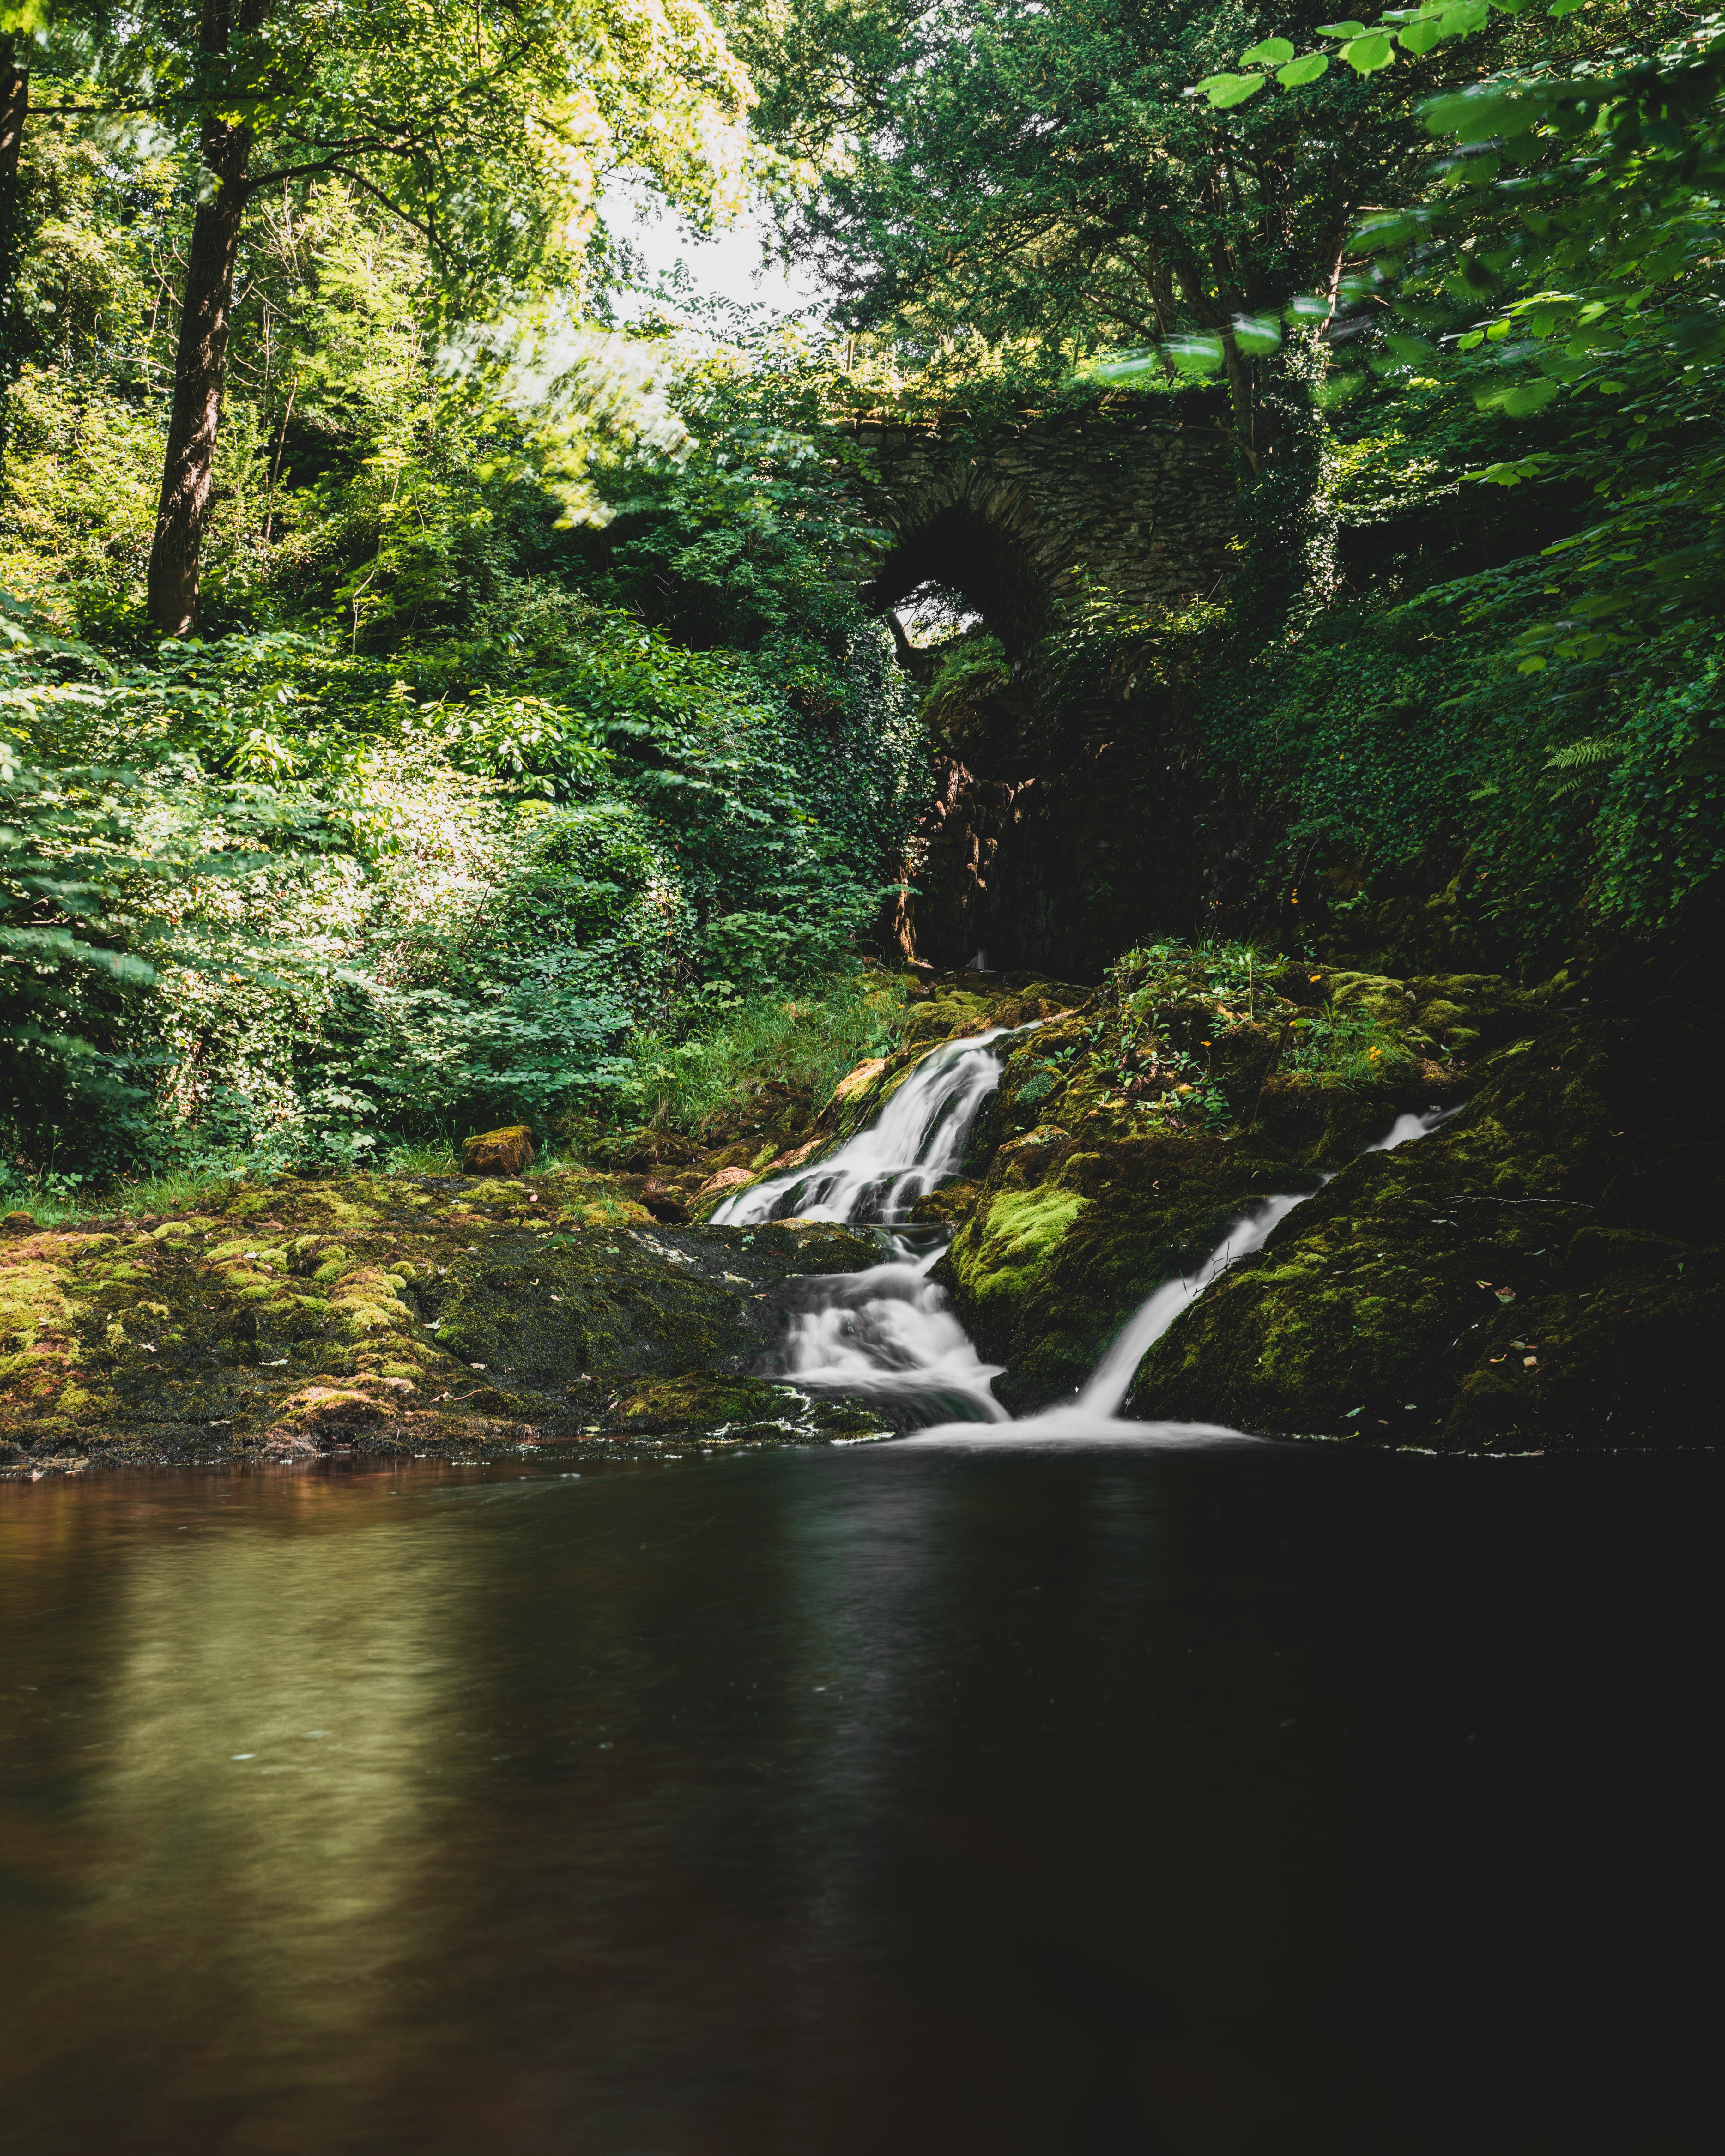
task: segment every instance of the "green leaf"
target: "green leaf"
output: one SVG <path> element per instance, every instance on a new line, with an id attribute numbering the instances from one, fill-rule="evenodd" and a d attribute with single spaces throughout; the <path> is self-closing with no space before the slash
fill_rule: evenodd
<path id="1" fill-rule="evenodd" d="M 1328 25 L 1319 26 L 1318 34 L 1340 38 L 1349 39 L 1364 34 L 1366 27 L 1363 22 L 1348 21 Z"/>
<path id="2" fill-rule="evenodd" d="M 1431 99 L 1421 107 L 1420 116 L 1428 131 L 1435 135 L 1450 135 L 1464 142 L 1481 141 L 1495 136 L 1512 136 L 1525 131 L 1539 115 L 1539 100 L 1490 83 Z"/>
<path id="3" fill-rule="evenodd" d="M 1232 328 L 1237 348 L 1249 357 L 1261 357 L 1279 349 L 1282 341 L 1280 326 L 1272 316 L 1252 317 L 1240 316 L 1235 317 Z"/>
<path id="4" fill-rule="evenodd" d="M 1314 53 L 1301 57 L 1281 70 L 1276 79 L 1283 88 L 1296 88 L 1317 79 L 1326 72 L 1329 64 L 1329 56 L 1321 53 Z"/>
<path id="5" fill-rule="evenodd" d="M 1517 460 L 1497 462 L 1486 468 L 1478 476 L 1486 481 L 1507 486 L 1513 486 L 1524 480 L 1537 477 L 1543 467 L 1552 459 L 1543 453 Z"/>
<path id="6" fill-rule="evenodd" d="M 1363 74 L 1368 74 L 1391 65 L 1394 56 L 1391 40 L 1386 34 L 1373 32 L 1356 38 L 1343 47 L 1341 56 Z"/>
<path id="7" fill-rule="evenodd" d="M 1205 94 L 1213 109 L 1225 110 L 1240 105 L 1265 85 L 1267 78 L 1262 74 L 1245 76 L 1231 73 L 1224 73 L 1205 79 L 1196 86 Z"/>
<path id="8" fill-rule="evenodd" d="M 1500 387 L 1476 393 L 1476 404 L 1481 411 L 1498 409 L 1511 418 L 1527 417 L 1543 408 L 1560 393 L 1560 384 L 1547 377 L 1538 377 L 1508 387 Z"/>
<path id="9" fill-rule="evenodd" d="M 1260 43 L 1240 55 L 1240 64 L 1244 65 L 1278 66 L 1295 59 L 1295 48 L 1290 41 L 1280 37 L 1272 37 Z"/>
<path id="10" fill-rule="evenodd" d="M 1398 33 L 1397 43 L 1414 58 L 1424 57 L 1442 40 L 1443 33 L 1438 23 L 1426 18 L 1409 24 Z"/>

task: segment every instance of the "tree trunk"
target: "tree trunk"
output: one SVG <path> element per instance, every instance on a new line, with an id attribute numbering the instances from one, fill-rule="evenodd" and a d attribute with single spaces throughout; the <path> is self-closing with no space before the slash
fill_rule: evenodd
<path id="1" fill-rule="evenodd" d="M 18 63 L 13 38 L 0 35 L 0 219 L 4 219 L 0 238 L 9 254 L 16 252 L 19 159 L 28 108 L 28 74 Z"/>
<path id="2" fill-rule="evenodd" d="M 28 75 L 18 62 L 14 38 L 0 36 L 0 455 L 3 455 L 8 430 L 9 392 L 20 362 L 21 327 L 16 312 L 16 279 L 23 249 L 23 190 L 19 172 L 19 160 L 28 109 Z"/>
<path id="3" fill-rule="evenodd" d="M 177 354 L 173 400 L 157 520 L 149 567 L 148 604 L 151 624 L 167 635 L 186 635 L 196 620 L 201 548 L 213 499 L 213 462 L 218 424 L 239 233 L 249 191 L 245 179 L 252 140 L 250 128 L 212 120 L 203 129 L 203 158 L 217 181 L 214 194 L 196 212 L 189 252 Z"/>
<path id="4" fill-rule="evenodd" d="M 218 432 L 240 226 L 252 191 L 247 176 L 254 136 L 250 126 L 219 117 L 207 107 L 199 143 L 203 164 L 214 182 L 214 192 L 195 213 L 177 354 L 173 403 L 148 581 L 148 607 L 151 623 L 167 634 L 185 635 L 196 623 L 201 547 L 212 504 L 213 454 Z M 199 31 L 200 51 L 211 60 L 226 55 L 234 28 L 244 38 L 259 28 L 270 8 L 267 0 L 203 0 Z"/>

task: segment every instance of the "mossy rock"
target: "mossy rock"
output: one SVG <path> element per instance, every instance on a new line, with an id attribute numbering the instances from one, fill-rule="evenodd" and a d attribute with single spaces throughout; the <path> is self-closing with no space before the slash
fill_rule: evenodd
<path id="1" fill-rule="evenodd" d="M 1455 1122 L 1420 1142 L 1356 1161 L 1281 1224 L 1263 1250 L 1230 1272 L 1178 1318 L 1145 1358 L 1131 1398 L 1134 1413 L 1216 1421 L 1266 1434 L 1317 1435 L 1450 1449 L 1697 1441 L 1712 1419 L 1703 1359 L 1708 1301 L 1719 1292 L 1721 1252 L 1623 1222 L 1630 1192 L 1665 1192 L 1651 1214 L 1667 1220 L 1666 1199 L 1700 1176 L 1659 1139 L 1693 1106 L 1685 1085 L 1646 1086 L 1644 1045 L 1621 1024 L 1590 1022 L 1546 1029 L 1498 1052 L 1476 1097 Z M 1692 1204 L 1686 1217 L 1711 1235 L 1716 1214 Z"/>
<path id="2" fill-rule="evenodd" d="M 891 1435 L 891 1426 L 865 1403 L 845 1396 L 810 1398 L 788 1383 L 702 1370 L 634 1387 L 618 1394 L 606 1405 L 604 1427 L 621 1436 L 703 1437 L 731 1441 L 769 1440 L 855 1441 Z"/>
<path id="3" fill-rule="evenodd" d="M 566 1388 L 585 1377 L 604 1392 L 700 1368 L 740 1378 L 778 1350 L 798 1275 L 860 1270 L 881 1255 L 877 1240 L 820 1223 L 721 1231 L 659 1226 L 621 1198 L 629 1179 L 577 1172 L 473 1188 L 448 1180 L 360 1177 L 255 1194 L 220 1214 L 187 1215 L 173 1235 L 42 1231 L 0 1240 L 0 1440 L 22 1457 L 52 1457 L 100 1442 L 109 1461 L 233 1457 L 255 1448 L 317 1450 L 316 1434 L 283 1404 L 317 1388 L 388 1405 L 387 1416 L 353 1410 L 351 1442 L 375 1450 L 499 1442 L 579 1424 Z M 596 1209 L 609 1215 L 602 1226 L 567 1226 Z"/>
<path id="4" fill-rule="evenodd" d="M 1151 953 L 1129 964 L 1081 1010 L 1059 1014 L 1013 1050 L 992 1112 L 980 1123 L 970 1173 L 987 1171 L 941 1271 L 982 1353 L 1008 1366 L 995 1389 L 1015 1409 L 1044 1404 L 1078 1386 L 1136 1306 L 1158 1286 L 1204 1263 L 1236 1220 L 1264 1199 L 1310 1190 L 1318 1173 L 1386 1135 L 1399 1113 L 1440 1103 L 1457 1091 L 1459 1076 L 1402 1051 L 1394 1064 L 1340 1078 L 1278 1068 L 1302 1009 L 1266 981 L 1227 980 L 1199 953 Z M 1416 999 L 1401 983 L 1358 974 L 1342 978 L 1339 989 L 1385 1027 L 1409 1025 Z M 1330 991 L 1302 972 L 1298 986 Z"/>
<path id="5" fill-rule="evenodd" d="M 974 1209 L 981 1194 L 981 1185 L 973 1179 L 956 1178 L 940 1184 L 918 1199 L 911 1209 L 911 1219 L 916 1224 L 959 1227 Z"/>
<path id="6" fill-rule="evenodd" d="M 983 1357 L 1007 1365 L 996 1394 L 1016 1411 L 1049 1403 L 1081 1384 L 1132 1312 L 1159 1284 L 1203 1262 L 1235 1219 L 1257 1201 L 1311 1181 L 1296 1166 L 1262 1150 L 1198 1133 L 1157 1132 L 1131 1138 L 1038 1131 L 999 1148 L 978 1201 L 938 1270 Z"/>
<path id="7" fill-rule="evenodd" d="M 783 1435 L 796 1426 L 802 1401 L 788 1384 L 703 1370 L 638 1385 L 618 1395 L 607 1418 L 610 1427 L 620 1433 L 640 1435 L 685 1435 L 696 1430 L 716 1433 L 726 1425 L 766 1427 Z"/>

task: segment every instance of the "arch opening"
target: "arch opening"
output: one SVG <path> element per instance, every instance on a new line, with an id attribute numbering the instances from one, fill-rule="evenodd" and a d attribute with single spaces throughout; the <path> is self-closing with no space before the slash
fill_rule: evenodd
<path id="1" fill-rule="evenodd" d="M 1045 631 L 1049 614 L 1049 601 L 1018 534 L 992 522 L 966 504 L 951 504 L 901 535 L 881 563 L 868 591 L 869 603 L 880 611 L 896 610 L 927 588 L 955 596 L 1001 643 L 1013 663 L 1023 660 Z"/>

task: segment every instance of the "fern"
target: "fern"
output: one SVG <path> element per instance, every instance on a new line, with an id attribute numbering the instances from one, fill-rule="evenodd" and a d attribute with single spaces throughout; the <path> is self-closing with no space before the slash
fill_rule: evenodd
<path id="1" fill-rule="evenodd" d="M 1609 767 L 1620 759 L 1628 744 L 1623 734 L 1584 737 L 1551 752 L 1543 767 L 1548 774 L 1566 774 L 1553 783 L 1553 793 L 1558 799 L 1573 795 L 1604 774 Z"/>

